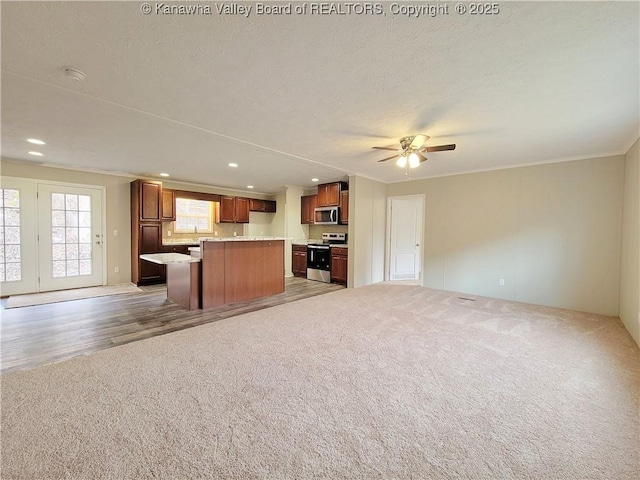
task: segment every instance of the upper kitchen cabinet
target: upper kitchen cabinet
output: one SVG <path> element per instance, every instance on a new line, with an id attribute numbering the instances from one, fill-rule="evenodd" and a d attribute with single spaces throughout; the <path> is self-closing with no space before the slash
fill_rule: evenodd
<path id="1" fill-rule="evenodd" d="M 162 220 L 169 221 L 176 221 L 175 196 L 175 192 L 173 190 L 163 189 L 162 192 Z"/>
<path id="2" fill-rule="evenodd" d="M 339 223 L 343 225 L 348 225 L 349 221 L 348 222 L 349 216 L 349 190 L 343 190 L 340 194 L 340 204 L 339 219 Z"/>
<path id="3" fill-rule="evenodd" d="M 137 180 L 131 183 L 132 202 L 136 204 L 132 206 L 132 212 L 137 214 L 140 221 L 162 221 L 162 183 L 158 182 L 143 180 Z"/>
<path id="4" fill-rule="evenodd" d="M 317 207 L 334 206 L 340 206 L 340 195 L 342 191 L 348 190 L 348 184 L 345 182 L 337 182 L 318 185 L 317 203 Z"/>
<path id="5" fill-rule="evenodd" d="M 249 218 L 250 202 L 248 198 L 227 196 L 222 196 L 220 200 L 220 223 L 249 223 Z"/>
<path id="6" fill-rule="evenodd" d="M 263 212 L 272 213 L 276 212 L 276 201 L 256 199 L 251 198 L 253 199 L 249 199 L 250 203 L 250 211 L 255 212 Z"/>
<path id="7" fill-rule="evenodd" d="M 310 195 L 306 196 L 301 196 L 301 224 L 314 224 L 314 210 L 317 204 L 317 195 Z"/>

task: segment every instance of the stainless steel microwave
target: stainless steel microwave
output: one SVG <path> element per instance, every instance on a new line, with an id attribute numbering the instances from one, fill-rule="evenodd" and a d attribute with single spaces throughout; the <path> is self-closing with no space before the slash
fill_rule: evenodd
<path id="1" fill-rule="evenodd" d="M 324 225 L 333 225 L 338 224 L 339 218 L 339 207 L 320 207 L 314 209 L 314 223 Z"/>

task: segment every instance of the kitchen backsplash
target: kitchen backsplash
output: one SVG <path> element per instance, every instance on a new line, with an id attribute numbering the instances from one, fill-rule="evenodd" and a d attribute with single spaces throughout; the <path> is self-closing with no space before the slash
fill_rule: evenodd
<path id="1" fill-rule="evenodd" d="M 244 235 L 245 225 L 243 224 L 224 223 L 214 224 L 214 233 L 178 233 L 174 232 L 175 222 L 171 221 L 164 221 L 162 227 L 162 231 L 163 241 L 190 240 L 196 241 L 200 237 L 213 237 L 217 236 L 222 237 L 230 237 L 234 236 L 234 231 L 238 237 Z"/>
<path id="2" fill-rule="evenodd" d="M 322 238 L 322 233 L 348 233 L 348 225 L 309 225 L 309 238 L 316 239 Z"/>
<path id="3" fill-rule="evenodd" d="M 273 232 L 269 225 L 254 225 L 253 231 L 249 232 L 250 228 L 249 224 L 244 224 L 220 223 L 214 224 L 214 231 L 218 234 L 212 233 L 178 233 L 174 232 L 175 222 L 169 221 L 165 221 L 162 225 L 162 231 L 163 241 L 168 242 L 180 240 L 192 240 L 196 241 L 198 237 L 233 237 L 235 232 L 237 236 L 247 235 L 249 234 L 259 236 L 263 234 L 266 235 L 280 236 L 283 234 L 278 232 Z M 322 239 L 322 233 L 348 233 L 348 225 L 308 225 L 309 233 L 307 238 L 312 239 Z"/>

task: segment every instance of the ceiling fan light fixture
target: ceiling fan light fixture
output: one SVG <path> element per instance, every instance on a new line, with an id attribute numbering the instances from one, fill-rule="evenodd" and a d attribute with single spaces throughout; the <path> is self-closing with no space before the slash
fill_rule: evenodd
<path id="1" fill-rule="evenodd" d="M 407 164 L 407 158 L 405 155 L 401 155 L 396 162 L 396 165 L 402 168 L 404 168 Z"/>
<path id="2" fill-rule="evenodd" d="M 416 153 L 411 153 L 409 156 L 409 167 L 411 168 L 415 168 L 419 166 L 420 164 L 420 159 Z"/>

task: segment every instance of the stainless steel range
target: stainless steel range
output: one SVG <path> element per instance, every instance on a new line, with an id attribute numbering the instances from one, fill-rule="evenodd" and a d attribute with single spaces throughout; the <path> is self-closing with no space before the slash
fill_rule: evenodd
<path id="1" fill-rule="evenodd" d="M 307 244 L 307 279 L 330 283 L 330 266 L 331 262 L 330 245 L 335 244 L 339 244 L 343 245 L 347 243 L 347 234 L 343 233 L 322 233 L 322 244 Z"/>

